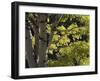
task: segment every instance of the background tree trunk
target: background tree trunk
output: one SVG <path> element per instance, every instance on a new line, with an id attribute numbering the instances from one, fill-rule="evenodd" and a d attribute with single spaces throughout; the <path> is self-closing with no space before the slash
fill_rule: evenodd
<path id="1" fill-rule="evenodd" d="M 25 33 L 26 37 L 25 44 L 25 51 L 26 49 L 25 53 L 26 52 L 25 56 L 26 54 L 25 58 L 26 56 L 26 61 L 28 62 L 28 66 L 31 67 L 29 68 L 36 67 L 36 65 L 33 55 L 32 42 L 32 35 L 30 29 L 30 27 L 26 25 L 27 29 L 26 27 Z"/>
<path id="2" fill-rule="evenodd" d="M 46 15 L 40 15 L 39 18 L 39 22 L 40 20 L 39 25 L 39 34 L 40 38 L 39 43 L 39 51 L 38 49 L 39 53 L 38 56 L 39 54 L 38 58 L 39 56 L 39 63 L 38 61 L 39 67 L 43 67 L 46 66 L 46 56 L 47 42 L 47 37 L 45 29 L 46 31 L 46 22 L 45 24 L 47 17 Z"/>

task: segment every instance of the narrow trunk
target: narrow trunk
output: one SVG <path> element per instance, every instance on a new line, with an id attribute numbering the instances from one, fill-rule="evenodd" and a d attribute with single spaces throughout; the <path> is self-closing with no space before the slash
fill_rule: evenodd
<path id="1" fill-rule="evenodd" d="M 39 33 L 40 38 L 39 43 L 39 63 L 38 61 L 39 67 L 42 67 L 46 66 L 46 56 L 47 42 L 47 37 L 45 29 L 46 31 L 46 25 L 45 21 L 47 17 L 46 15 L 40 15 L 39 19 L 40 17 L 39 22 L 40 20 L 39 27 L 39 31 L 40 35 Z"/>
<path id="2" fill-rule="evenodd" d="M 25 43 L 25 50 L 26 56 L 25 56 L 27 63 L 28 64 L 29 68 L 36 67 L 36 65 L 33 55 L 32 41 L 32 39 L 31 35 L 32 37 L 31 33 L 30 28 L 31 27 L 27 26 L 29 28 L 26 28 L 25 33 L 26 37 L 25 35 L 26 38 Z"/>

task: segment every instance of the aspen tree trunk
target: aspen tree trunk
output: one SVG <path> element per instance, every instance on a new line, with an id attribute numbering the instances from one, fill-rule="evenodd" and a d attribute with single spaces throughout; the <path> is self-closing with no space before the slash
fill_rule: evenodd
<path id="1" fill-rule="evenodd" d="M 34 57 L 37 68 L 38 66 L 38 61 L 39 49 L 39 28 L 34 26 L 33 25 L 35 39 L 35 40 L 34 53 Z"/>
<path id="2" fill-rule="evenodd" d="M 25 38 L 26 36 L 25 41 L 25 51 L 26 55 L 25 53 L 26 57 L 25 55 L 26 60 L 28 63 L 29 68 L 36 67 L 36 64 L 33 56 L 33 52 L 31 51 L 33 51 L 32 46 L 32 36 L 31 38 L 32 35 L 30 29 L 30 27 L 26 25 L 27 28 L 25 30 Z"/>
<path id="3" fill-rule="evenodd" d="M 35 40 L 34 53 L 33 52 L 32 43 L 32 39 L 26 39 L 26 58 L 30 68 L 37 67 L 42 67 L 47 66 L 46 63 L 46 54 L 47 44 L 47 40 L 46 42 L 47 38 L 46 31 L 45 32 L 46 28 L 46 22 L 45 24 L 47 17 L 47 15 L 41 14 L 39 16 L 39 13 L 36 20 L 34 20 L 34 18 L 31 14 L 31 17 L 29 17 L 30 23 L 29 22 L 30 26 L 30 27 L 32 30 L 30 31 L 31 30 L 26 30 L 26 34 L 27 38 L 32 38 L 29 36 L 31 36 L 30 32 L 34 31 Z"/>
<path id="4" fill-rule="evenodd" d="M 39 57 L 39 18 L 37 17 L 35 21 L 34 16 L 35 15 L 31 15 L 29 18 L 30 23 L 29 21 L 29 23 L 31 27 L 31 31 L 33 31 L 35 38 L 35 44 L 33 50 L 34 50 L 34 54 L 33 55 L 36 67 L 38 67 Z"/>
<path id="5" fill-rule="evenodd" d="M 47 17 L 46 15 L 40 15 L 39 19 L 40 17 L 39 22 L 40 20 L 39 27 L 39 35 L 41 39 L 39 41 L 39 51 L 38 49 L 39 53 L 38 56 L 39 54 L 38 58 L 39 56 L 39 63 L 38 61 L 39 67 L 43 67 L 46 66 L 46 54 L 47 44 L 47 40 L 46 42 L 47 38 L 46 31 L 45 32 L 46 28 L 46 22 L 45 24 Z"/>

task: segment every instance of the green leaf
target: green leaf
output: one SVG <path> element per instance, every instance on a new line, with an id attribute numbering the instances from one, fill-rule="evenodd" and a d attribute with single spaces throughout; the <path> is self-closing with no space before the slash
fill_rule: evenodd
<path id="1" fill-rule="evenodd" d="M 50 54 L 53 54 L 53 50 L 48 50 L 49 55 Z"/>
<path id="2" fill-rule="evenodd" d="M 60 36 L 61 35 L 54 34 L 52 40 L 52 42 L 55 42 L 59 40 Z"/>
<path id="3" fill-rule="evenodd" d="M 65 35 L 66 33 L 67 32 L 61 31 L 61 35 Z"/>
<path id="4" fill-rule="evenodd" d="M 65 31 L 66 29 L 63 25 L 62 26 L 58 26 L 57 29 L 59 31 Z"/>
<path id="5" fill-rule="evenodd" d="M 56 45 L 54 44 L 50 44 L 49 49 L 57 49 Z"/>
<path id="6" fill-rule="evenodd" d="M 75 28 L 77 28 L 77 24 L 75 23 L 73 23 L 66 29 L 71 30 Z"/>
<path id="7" fill-rule="evenodd" d="M 46 26 L 46 31 L 49 35 L 51 32 L 51 26 L 52 25 L 48 24 Z"/>

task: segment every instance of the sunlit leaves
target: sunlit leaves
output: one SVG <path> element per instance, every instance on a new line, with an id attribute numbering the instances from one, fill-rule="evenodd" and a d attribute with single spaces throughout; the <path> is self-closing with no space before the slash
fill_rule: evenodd
<path id="1" fill-rule="evenodd" d="M 73 15 L 68 15 L 66 17 L 66 15 L 59 19 L 59 22 L 67 22 L 68 19 L 70 22 L 74 22 L 67 27 L 64 27 L 64 25 L 59 26 L 56 28 L 56 32 L 55 30 L 54 33 L 51 44 L 54 43 L 55 43 L 54 45 L 51 53 L 53 53 L 53 52 L 55 49 L 55 47 L 57 51 L 58 49 L 58 54 L 60 54 L 59 60 L 54 61 L 52 60 L 48 60 L 48 65 L 51 66 L 63 66 L 61 65 L 66 66 L 81 65 L 85 65 L 89 64 L 89 42 L 85 42 L 89 40 L 89 16 L 83 16 L 79 15 L 81 16 Z M 72 36 L 71 38 L 67 37 L 71 35 Z M 80 40 L 84 40 L 85 41 L 80 41 Z M 70 41 L 74 40 L 73 41 L 73 42 Z"/>
<path id="2" fill-rule="evenodd" d="M 89 25 L 89 21 L 90 17 L 88 16 L 81 16 L 80 19 L 80 23 L 83 25 Z"/>
<path id="3" fill-rule="evenodd" d="M 65 16 L 61 16 L 59 20 L 59 22 L 66 22 L 68 20 L 69 16 L 67 15 L 63 15 Z"/>
<path id="4" fill-rule="evenodd" d="M 50 49 L 47 51 L 49 54 L 53 54 L 53 51 L 54 50 Z"/>
<path id="5" fill-rule="evenodd" d="M 59 51 L 60 55 L 62 56 L 60 60 L 62 59 L 63 60 L 59 62 L 63 62 L 64 61 L 65 62 L 67 60 L 66 66 L 69 62 L 71 66 L 72 65 L 76 65 L 73 63 L 73 57 L 75 61 L 76 59 L 77 64 L 81 65 L 85 65 L 89 64 L 89 44 L 88 43 L 79 41 L 80 42 L 76 42 L 71 44 L 67 47 L 61 48 Z M 58 65 L 60 65 L 59 63 Z M 65 60 L 65 58 L 66 58 L 66 59 Z"/>
<path id="6" fill-rule="evenodd" d="M 50 44 L 49 49 L 57 49 L 56 45 L 54 44 Z"/>
<path id="7" fill-rule="evenodd" d="M 77 25 L 78 24 L 75 23 L 71 24 L 68 28 L 68 30 L 73 30 L 71 29 L 77 28 Z"/>
<path id="8" fill-rule="evenodd" d="M 32 36 L 32 46 L 34 49 L 35 42 L 35 38 L 36 37 Z"/>
<path id="9" fill-rule="evenodd" d="M 73 39 L 73 40 L 81 38 L 80 33 L 79 35 L 75 34 L 77 35 L 72 35 Z"/>
<path id="10" fill-rule="evenodd" d="M 47 24 L 46 27 L 46 31 L 49 35 L 50 34 L 52 29 L 51 28 L 51 24 Z"/>
<path id="11" fill-rule="evenodd" d="M 88 56 L 88 59 L 87 57 L 83 57 L 85 58 L 80 60 L 80 65 L 89 65 L 90 61 Z"/>
<path id="12" fill-rule="evenodd" d="M 56 28 L 58 29 L 56 30 L 61 31 L 65 31 L 66 29 L 63 25 Z"/>
<path id="13" fill-rule="evenodd" d="M 54 33 L 52 40 L 52 42 L 55 42 L 59 40 L 60 36 L 61 35 L 55 34 Z"/>
<path id="14" fill-rule="evenodd" d="M 64 36 L 59 40 L 58 45 L 59 43 L 58 47 L 59 46 L 67 45 L 68 41 L 69 43 L 70 41 L 69 37 L 68 39 L 67 36 Z"/>

